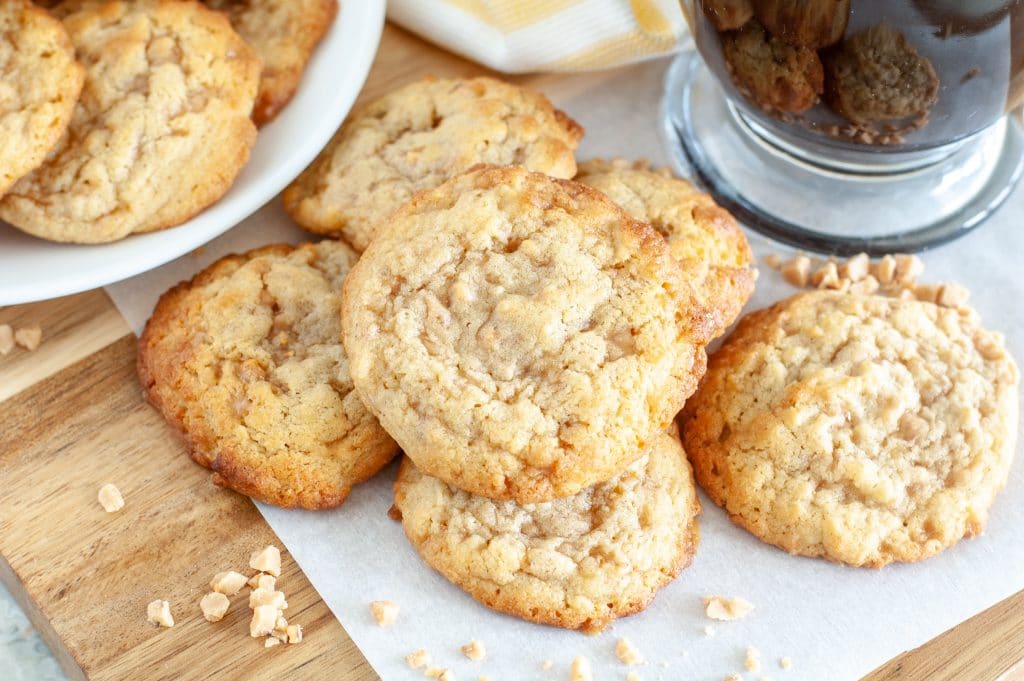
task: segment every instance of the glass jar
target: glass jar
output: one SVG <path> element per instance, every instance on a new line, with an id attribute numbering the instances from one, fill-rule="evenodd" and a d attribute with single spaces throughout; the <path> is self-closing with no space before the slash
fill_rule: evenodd
<path id="1" fill-rule="evenodd" d="M 977 224 L 997 206 L 1021 171 L 1021 126 L 1007 121 L 1006 114 L 1024 100 L 1024 0 L 955 2 L 951 0 L 683 0 L 703 66 L 692 54 L 682 56 L 670 73 L 666 109 L 687 162 L 725 203 L 772 236 L 818 250 L 915 250 L 952 238 Z M 813 208 L 833 201 L 843 205 L 843 211 L 821 210 L 829 225 L 816 224 Z M 748 162 L 765 174 L 755 181 L 733 166 Z M 885 224 L 864 228 L 869 211 L 853 209 L 864 200 L 871 200 L 871 221 Z"/>

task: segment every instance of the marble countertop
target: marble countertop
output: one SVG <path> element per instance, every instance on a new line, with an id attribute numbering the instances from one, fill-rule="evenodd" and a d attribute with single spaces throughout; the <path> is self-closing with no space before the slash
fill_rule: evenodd
<path id="1" fill-rule="evenodd" d="M 4 587 L 0 585 L 0 667 L 3 671 L 3 678 L 9 681 L 66 681 L 66 677 L 46 645 L 34 629 L 25 615 Z"/>

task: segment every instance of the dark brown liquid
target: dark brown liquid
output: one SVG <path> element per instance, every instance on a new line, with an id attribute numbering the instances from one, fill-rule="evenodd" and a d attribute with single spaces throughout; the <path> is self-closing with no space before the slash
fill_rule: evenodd
<path id="1" fill-rule="evenodd" d="M 1008 110 L 1024 103 L 1024 0 L 997 1 L 977 0 L 811 0 L 750 0 L 755 14 L 749 21 L 764 25 L 766 41 L 779 41 L 800 52 L 802 61 L 820 59 L 825 81 L 818 98 L 811 100 L 782 96 L 774 99 L 783 109 L 765 101 L 764 89 L 746 87 L 723 56 L 723 41 L 736 40 L 737 30 L 720 31 L 708 17 L 726 4 L 731 17 L 744 0 L 691 0 L 687 10 L 701 55 L 744 112 L 772 128 L 784 127 L 787 136 L 805 137 L 850 148 L 876 148 L 892 152 L 926 150 L 961 140 L 992 125 Z M 926 65 L 917 69 L 919 80 L 922 71 L 938 81 L 933 97 L 908 100 L 924 102 L 914 111 L 891 117 L 863 109 L 843 110 L 842 98 L 834 94 L 840 78 L 830 78 L 830 66 L 844 49 L 851 55 L 857 34 L 884 23 L 904 40 Z M 847 12 L 833 8 L 849 6 L 844 29 L 823 28 L 822 12 Z M 873 66 L 861 58 L 845 60 L 870 72 Z M 835 39 L 824 35 L 830 31 L 842 36 L 837 42 L 821 45 Z M 771 49 L 757 59 L 773 59 Z"/>

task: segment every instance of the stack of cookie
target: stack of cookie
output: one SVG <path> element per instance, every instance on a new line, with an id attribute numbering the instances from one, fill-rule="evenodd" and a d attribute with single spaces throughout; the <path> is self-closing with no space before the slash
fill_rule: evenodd
<path id="1" fill-rule="evenodd" d="M 583 130 L 542 96 L 493 79 L 424 80 L 399 89 L 354 114 L 316 161 L 285 192 L 285 207 L 305 228 L 333 237 L 314 245 L 273 247 L 227 258 L 163 296 L 140 341 L 139 375 L 153 403 L 183 432 L 195 460 L 215 470 L 215 481 L 270 503 L 318 509 L 340 504 L 351 487 L 385 465 L 400 446 L 405 454 L 395 487 L 395 510 L 425 560 L 485 604 L 532 620 L 593 631 L 642 607 L 692 559 L 699 537 L 694 479 L 672 421 L 706 369 L 705 345 L 732 322 L 754 287 L 750 249 L 732 217 L 688 184 L 639 163 L 591 161 L 578 168 L 573 154 Z"/>
<path id="2" fill-rule="evenodd" d="M 45 3 L 53 13 L 26 0 L 0 2 L 0 60 L 5 78 L 0 104 L 0 218 L 28 234 L 59 242 L 100 243 L 179 225 L 221 199 L 249 158 L 259 125 L 269 122 L 293 96 L 308 57 L 338 10 L 336 0 L 226 2 L 182 0 L 69 0 Z M 208 7 L 228 9 L 230 17 Z"/>
<path id="3" fill-rule="evenodd" d="M 515 167 L 480 167 L 417 195 L 386 222 L 345 281 L 342 306 L 343 336 L 356 391 L 407 455 L 395 487 L 395 508 L 411 541 L 427 562 L 486 605 L 534 621 L 597 632 L 618 616 L 638 611 L 692 559 L 698 535 L 692 474 L 677 437 L 666 431 L 705 368 L 704 347 L 714 332 L 714 317 L 660 235 L 593 189 Z"/>

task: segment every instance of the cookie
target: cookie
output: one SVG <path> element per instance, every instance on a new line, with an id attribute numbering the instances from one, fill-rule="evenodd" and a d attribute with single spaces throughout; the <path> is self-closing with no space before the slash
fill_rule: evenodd
<path id="1" fill-rule="evenodd" d="M 113 241 L 131 234 L 166 228 L 186 221 L 225 194 L 248 157 L 256 132 L 249 117 L 258 84 L 259 63 L 222 15 L 191 1 L 162 0 L 71 3 L 63 22 L 86 72 L 81 97 L 72 114 L 68 131 L 41 166 L 20 180 L 0 202 L 0 217 L 24 231 L 54 241 L 93 243 Z"/>
<path id="2" fill-rule="evenodd" d="M 673 177 L 666 171 L 654 171 L 644 162 L 631 164 L 620 159 L 609 161 L 595 159 L 580 165 L 576 181 L 598 189 L 617 203 L 633 217 L 651 225 L 668 240 L 670 252 L 686 271 L 698 300 L 712 315 L 714 336 L 720 336 L 736 318 L 753 291 L 756 271 L 752 268 L 753 256 L 747 240 L 734 218 L 708 195 L 699 191 L 688 182 Z"/>
<path id="3" fill-rule="evenodd" d="M 822 64 L 815 50 L 793 46 L 767 33 L 758 21 L 750 20 L 737 32 L 722 35 L 722 48 L 729 73 L 740 91 L 762 109 L 773 112 L 801 113 L 814 105 L 824 88 L 824 73 Z"/>
<path id="4" fill-rule="evenodd" d="M 479 163 L 498 165 L 516 164 L 560 178 L 571 178 L 576 172 L 574 152 L 583 130 L 540 95 L 494 79 L 484 77 L 458 80 L 428 79 L 410 84 L 375 101 L 349 118 L 318 158 L 284 192 L 285 209 L 303 227 L 313 232 L 340 236 L 361 252 L 371 242 L 379 223 L 421 190 L 434 188 L 451 177 Z"/>
<path id="5" fill-rule="evenodd" d="M 586 489 L 573 496 L 545 503 L 522 505 L 475 496 L 420 472 L 409 459 L 403 460 L 395 486 L 395 510 L 400 513 L 404 531 L 419 554 L 433 568 L 488 607 L 535 622 L 596 633 L 617 618 L 644 610 L 656 593 L 691 563 L 699 541 L 697 517 L 700 511 L 690 467 L 676 437 L 660 433 L 652 438 L 647 452 L 613 480 Z"/>
<path id="6" fill-rule="evenodd" d="M 753 16 L 753 8 L 751 0 L 700 0 L 705 15 L 713 24 L 718 31 L 734 30 L 740 28 Z"/>
<path id="7" fill-rule="evenodd" d="M 74 49 L 62 24 L 42 9 L 25 0 L 12 0 L 0 4 L 0 73 L 4 74 L 0 93 L 0 177 L 0 197 L 19 179 L 39 166 L 67 129 L 84 80 L 84 68 L 75 61 Z"/>
<path id="8" fill-rule="evenodd" d="M 1001 336 L 983 329 L 972 312 L 911 300 L 827 292 L 803 293 L 746 317 L 710 361 L 707 375 L 681 417 L 687 450 L 702 488 L 739 524 L 763 540 L 793 553 L 860 566 L 880 567 L 894 561 L 914 561 L 926 558 L 983 529 L 991 503 L 1006 481 L 1014 451 L 1018 413 L 1018 370 L 1004 349 Z"/>
<path id="9" fill-rule="evenodd" d="M 793 46 L 807 48 L 814 50 L 833 45 L 841 40 L 846 29 L 851 11 L 850 0 L 753 0 L 755 16 L 770 34 Z"/>
<path id="10" fill-rule="evenodd" d="M 940 81 L 930 61 L 918 53 L 902 34 L 883 23 L 853 35 L 825 57 L 828 74 L 826 100 L 832 109 L 853 123 L 866 124 L 923 115 L 937 100 Z"/>
<path id="11" fill-rule="evenodd" d="M 338 0 L 203 0 L 207 6 L 227 13 L 234 28 L 261 60 L 263 67 L 258 93 L 252 115 L 257 125 L 262 126 L 272 121 L 291 100 L 298 88 L 304 69 L 314 50 L 333 22 L 338 10 Z"/>
<path id="12" fill-rule="evenodd" d="M 635 221 L 603 195 L 588 187 L 515 167 L 481 167 L 417 196 L 390 219 L 346 279 L 342 307 L 344 340 L 358 394 L 422 471 L 475 494 L 530 503 L 574 494 L 591 485 L 612 478 L 638 457 L 652 437 L 669 425 L 704 369 L 710 317 L 696 302 L 664 239 L 648 225 Z"/>
<path id="13" fill-rule="evenodd" d="M 340 341 L 340 287 L 358 256 L 341 242 L 326 241 L 297 247 L 277 245 L 223 258 L 188 282 L 180 284 L 162 296 L 139 341 L 138 373 L 149 400 L 183 436 L 194 460 L 214 470 L 214 482 L 277 506 L 319 509 L 341 505 L 353 486 L 367 479 L 390 461 L 398 448 L 354 393 L 345 353 Z"/>

